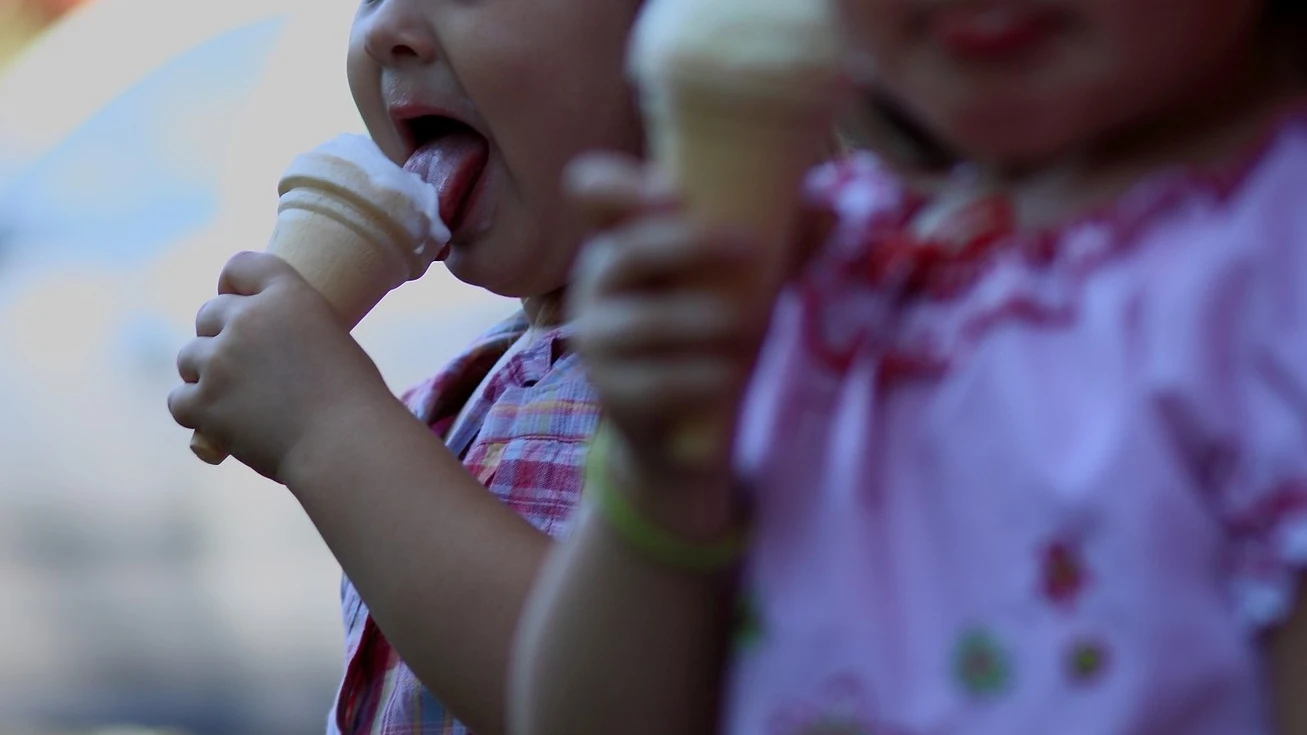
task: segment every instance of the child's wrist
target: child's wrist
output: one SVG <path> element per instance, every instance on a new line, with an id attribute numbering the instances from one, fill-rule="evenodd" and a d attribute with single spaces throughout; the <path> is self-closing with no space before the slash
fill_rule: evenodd
<path id="1" fill-rule="evenodd" d="M 608 435 L 600 439 L 608 441 L 606 464 L 609 478 L 645 517 L 672 532 L 693 540 L 709 540 L 740 523 L 740 515 L 729 468 L 699 471 L 687 471 L 663 465 L 650 466 L 637 460 L 623 436 L 609 428 L 604 428 Z"/>
<path id="2" fill-rule="evenodd" d="M 388 426 L 412 420 L 412 414 L 394 397 L 388 393 L 374 398 L 336 402 L 329 413 L 310 423 L 303 434 L 287 450 L 278 466 L 276 481 L 294 491 L 298 488 L 314 486 L 323 475 L 330 476 L 339 473 L 339 462 L 352 462 L 357 458 L 362 436 L 391 436 Z"/>
<path id="3" fill-rule="evenodd" d="M 609 427 L 601 427 L 595 437 L 587 470 L 587 499 L 623 539 L 654 560 L 670 565 L 700 571 L 710 571 L 733 564 L 743 554 L 747 532 L 747 521 L 743 516 L 728 472 L 700 473 L 675 472 L 645 467 L 635 460 L 624 439 Z"/>

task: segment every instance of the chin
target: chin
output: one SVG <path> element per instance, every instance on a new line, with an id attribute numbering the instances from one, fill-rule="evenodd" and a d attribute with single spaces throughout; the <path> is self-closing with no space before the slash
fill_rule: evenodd
<path id="1" fill-rule="evenodd" d="M 478 261 L 482 260 L 475 248 L 465 244 L 453 244 L 443 264 L 452 275 L 459 280 L 469 285 L 495 292 L 494 272 Z"/>
<path id="2" fill-rule="evenodd" d="M 1013 114 L 1012 109 L 991 110 L 982 109 L 949 111 L 938 117 L 933 129 L 940 131 L 945 142 L 965 159 L 997 165 L 1021 168 L 1039 165 L 1064 153 L 1077 138 L 1078 126 L 1061 119 L 1022 114 Z"/>
<path id="3" fill-rule="evenodd" d="M 1067 150 L 1067 144 L 1054 139 L 1034 136 L 1025 137 L 1002 134 L 991 136 L 972 136 L 959 140 L 956 149 L 962 151 L 965 159 L 1002 169 L 1019 170 L 1036 168 L 1057 158 Z"/>
<path id="4" fill-rule="evenodd" d="M 476 246 L 464 245 L 454 245 L 444 263 L 449 272 L 460 281 L 500 296 L 511 298 L 520 298 L 530 293 L 530 289 L 513 275 L 522 269 L 508 267 L 503 257 L 493 257 L 493 251 L 479 242 Z"/>

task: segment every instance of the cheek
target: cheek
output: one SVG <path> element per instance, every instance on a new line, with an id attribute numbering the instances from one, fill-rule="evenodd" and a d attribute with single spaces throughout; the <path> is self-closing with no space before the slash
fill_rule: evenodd
<path id="1" fill-rule="evenodd" d="M 911 9 L 905 0 L 838 0 L 837 4 L 855 52 L 879 56 L 901 40 Z"/>
<path id="2" fill-rule="evenodd" d="M 350 39 L 346 63 L 347 79 L 353 100 L 369 134 L 392 160 L 399 162 L 403 156 L 402 143 L 393 129 L 381 95 L 380 86 L 380 70 L 371 56 L 367 54 L 360 39 L 356 35 Z"/>
<path id="3" fill-rule="evenodd" d="M 861 47 L 868 35 L 868 31 L 873 25 L 870 20 L 873 16 L 869 3 L 862 0 L 840 0 L 836 5 L 846 26 L 849 36 L 860 50 L 866 50 Z"/>
<path id="4" fill-rule="evenodd" d="M 1256 36 L 1262 4 L 1248 0 L 1154 0 L 1138 3 L 1128 0 L 1101 0 L 1101 22 L 1109 38 L 1106 52 L 1117 58 L 1111 67 L 1118 77 L 1116 81 L 1122 88 L 1133 89 L 1145 97 L 1163 99 L 1190 91 L 1196 85 L 1202 85 L 1239 66 L 1238 61 L 1247 50 L 1247 40 Z M 1168 28 L 1167 33 L 1159 35 L 1156 28 Z"/>
<path id="5" fill-rule="evenodd" d="M 553 17 L 546 12 L 535 21 L 554 29 L 547 37 L 521 41 L 492 55 L 481 49 L 476 64 L 468 65 L 461 79 L 490 125 L 515 180 L 535 199 L 557 190 L 562 168 L 581 152 L 597 149 L 615 149 L 638 154 L 641 138 L 633 91 L 624 74 L 625 38 L 630 18 L 611 7 L 575 17 Z"/>
<path id="6" fill-rule="evenodd" d="M 1087 22 L 1094 25 L 1119 56 L 1138 59 L 1150 56 L 1169 61 L 1173 66 L 1211 64 L 1214 57 L 1225 57 L 1256 34 L 1266 2 L 1262 0 L 1150 0 L 1144 3 L 1133 0 L 1082 0 Z"/>

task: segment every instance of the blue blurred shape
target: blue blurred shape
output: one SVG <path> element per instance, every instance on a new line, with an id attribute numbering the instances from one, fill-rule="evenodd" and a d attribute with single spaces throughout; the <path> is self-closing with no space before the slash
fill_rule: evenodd
<path id="1" fill-rule="evenodd" d="M 0 230 L 6 230 L 4 246 L 26 262 L 93 258 L 97 263 L 128 264 L 158 252 L 179 238 L 205 225 L 218 207 L 218 179 L 223 153 L 231 143 L 235 118 L 256 85 L 283 30 L 287 17 L 276 16 L 224 33 L 171 60 L 110 103 L 49 152 L 0 185 Z M 51 91 L 75 95 L 76 90 Z"/>

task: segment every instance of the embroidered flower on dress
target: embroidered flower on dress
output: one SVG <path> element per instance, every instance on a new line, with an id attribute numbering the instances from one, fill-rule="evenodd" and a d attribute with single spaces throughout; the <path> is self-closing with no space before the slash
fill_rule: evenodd
<path id="1" fill-rule="evenodd" d="M 906 190 L 897 177 L 871 154 L 856 154 L 809 181 L 809 193 L 841 214 L 841 223 L 827 245 L 826 257 L 815 259 L 803 278 L 805 337 L 812 355 L 838 373 L 846 369 L 854 354 L 863 344 L 914 358 L 904 364 L 928 366 L 927 378 L 967 357 L 995 326 L 1013 321 L 1034 325 L 1066 324 L 1078 315 L 1083 287 L 1098 269 L 1133 252 L 1160 221 L 1178 221 L 1202 216 L 1240 192 L 1244 181 L 1277 152 L 1290 135 L 1300 132 L 1307 108 L 1297 107 L 1240 164 L 1215 174 L 1196 170 L 1172 170 L 1144 179 L 1100 209 L 1046 229 L 1002 235 L 1007 216 L 1000 203 L 982 200 L 971 210 L 954 215 L 955 223 L 944 228 L 948 241 L 971 240 L 971 248 L 914 247 L 908 226 L 931 202 Z M 917 354 L 914 347 L 925 334 L 934 348 L 929 354 Z M 948 305 L 966 297 L 965 306 Z"/>
<path id="2" fill-rule="evenodd" d="M 1088 582 L 1088 575 L 1078 550 L 1063 541 L 1056 541 L 1046 546 L 1042 553 L 1042 593 L 1048 600 L 1061 607 L 1068 607 L 1074 604 Z"/>
<path id="3" fill-rule="evenodd" d="M 976 697 L 991 697 L 1006 691 L 1011 679 L 1010 658 L 994 635 L 984 629 L 972 629 L 963 634 L 955 649 L 953 667 L 955 677 L 966 691 Z"/>
<path id="4" fill-rule="evenodd" d="M 1072 681 L 1078 684 L 1088 684 L 1098 679 L 1106 668 L 1109 660 L 1109 651 L 1106 645 L 1100 641 L 1091 639 L 1081 639 L 1072 644 L 1069 650 L 1066 661 L 1066 667 Z"/>

